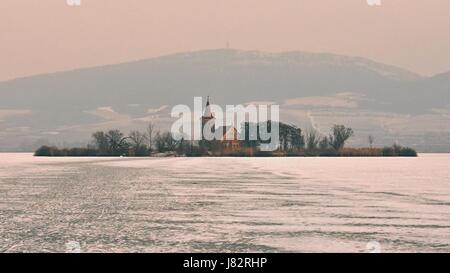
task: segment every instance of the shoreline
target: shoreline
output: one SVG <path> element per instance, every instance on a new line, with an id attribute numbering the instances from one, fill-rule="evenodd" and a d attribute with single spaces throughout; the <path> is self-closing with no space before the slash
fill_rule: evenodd
<path id="1" fill-rule="evenodd" d="M 303 157 L 333 157 L 337 158 L 342 157 L 418 157 L 418 153 L 414 150 L 409 148 L 404 148 L 397 150 L 397 151 L 391 148 L 375 148 L 371 149 L 367 148 L 346 148 L 340 151 L 330 150 L 322 150 L 310 151 L 306 150 L 283 152 L 278 151 L 272 152 L 266 152 L 256 151 L 251 153 L 241 152 L 207 152 L 202 154 L 194 153 L 178 153 L 173 151 L 156 153 L 145 155 L 124 154 L 122 155 L 100 154 L 95 151 L 91 151 L 86 153 L 73 152 L 69 149 L 65 149 L 61 150 L 54 148 L 44 152 L 38 150 L 34 154 L 35 157 L 88 157 L 121 158 L 159 158 L 182 157 L 194 157 L 198 158 L 202 157 L 209 158 L 232 157 L 237 158 L 250 158 L 254 157 L 258 158 Z"/>

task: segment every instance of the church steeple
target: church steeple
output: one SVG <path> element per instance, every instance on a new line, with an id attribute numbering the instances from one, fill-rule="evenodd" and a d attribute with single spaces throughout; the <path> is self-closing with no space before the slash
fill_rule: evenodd
<path id="1" fill-rule="evenodd" d="M 213 123 L 215 122 L 215 119 L 211 110 L 211 104 L 210 106 L 209 95 L 207 98 L 206 106 L 204 112 L 204 113 L 201 119 L 202 123 L 202 139 L 204 139 L 204 137 L 203 133 L 206 125 L 209 124 L 208 126 L 211 126 L 210 130 L 214 133 L 215 132 L 215 128 L 214 124 L 211 124 L 210 121 Z"/>
<path id="2" fill-rule="evenodd" d="M 210 105 L 209 96 L 207 98 L 206 106 L 203 117 L 206 118 L 213 118 L 213 114 L 212 114 Z"/>

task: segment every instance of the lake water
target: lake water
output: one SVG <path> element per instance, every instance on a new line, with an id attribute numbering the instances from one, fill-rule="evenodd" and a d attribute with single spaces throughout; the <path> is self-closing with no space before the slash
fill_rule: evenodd
<path id="1" fill-rule="evenodd" d="M 422 155 L 417 158 L 144 158 L 35 158 L 29 154 L 0 154 L 0 252 L 58 252 L 73 251 L 72 246 L 83 252 L 366 252 L 372 250 L 386 252 L 450 252 L 450 154 Z"/>

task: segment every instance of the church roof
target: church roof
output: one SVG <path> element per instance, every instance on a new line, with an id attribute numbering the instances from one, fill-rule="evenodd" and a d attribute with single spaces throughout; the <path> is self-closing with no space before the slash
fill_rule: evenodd
<path id="1" fill-rule="evenodd" d="M 221 126 L 217 128 L 216 131 L 221 132 L 222 137 L 221 138 L 220 140 L 238 140 L 239 138 L 239 134 L 236 128 L 232 126 Z"/>

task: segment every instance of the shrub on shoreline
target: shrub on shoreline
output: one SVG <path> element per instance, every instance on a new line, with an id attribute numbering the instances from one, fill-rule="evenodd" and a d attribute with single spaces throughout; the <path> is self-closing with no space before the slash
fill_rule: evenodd
<path id="1" fill-rule="evenodd" d="M 63 157 L 68 156 L 75 157 L 96 156 L 98 156 L 98 151 L 94 149 L 90 148 L 82 148 L 60 149 L 56 148 L 58 147 L 50 146 L 44 146 L 46 145 L 42 146 L 37 150 L 36 151 L 34 155 L 36 156 L 49 157 Z"/>
<path id="2" fill-rule="evenodd" d="M 414 149 L 407 147 L 403 147 L 398 145 L 394 145 L 391 147 L 387 147 L 383 148 L 383 156 L 390 157 L 388 156 L 413 157 L 417 157 L 417 153 Z"/>

